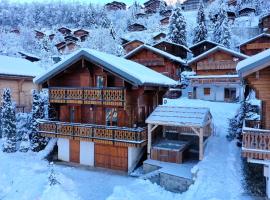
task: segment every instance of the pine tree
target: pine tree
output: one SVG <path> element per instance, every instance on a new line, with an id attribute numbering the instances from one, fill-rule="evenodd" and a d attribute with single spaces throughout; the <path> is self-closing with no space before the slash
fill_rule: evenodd
<path id="1" fill-rule="evenodd" d="M 207 39 L 207 30 L 205 22 L 205 18 L 204 7 L 203 3 L 201 0 L 200 5 L 198 10 L 197 19 L 197 24 L 198 24 L 195 28 L 195 33 L 193 41 L 194 44 L 202 41 Z"/>
<path id="2" fill-rule="evenodd" d="M 45 103 L 38 91 L 34 90 L 33 91 L 33 102 L 31 114 L 31 123 L 30 128 L 31 132 L 30 137 L 31 147 L 32 151 L 36 151 L 36 152 L 41 150 L 45 147 L 47 143 L 47 139 L 45 137 L 41 136 L 39 132 L 38 131 L 38 120 L 40 119 L 44 119 L 45 117 Z"/>
<path id="3" fill-rule="evenodd" d="M 3 137 L 4 141 L 3 146 L 3 152 L 6 152 L 11 153 L 16 151 L 16 122 L 15 107 L 11 99 L 11 93 L 10 89 L 4 89 L 2 103 L 1 119 L 2 117 L 1 124 Z"/>
<path id="4" fill-rule="evenodd" d="M 184 17 L 182 13 L 182 11 L 180 7 L 176 7 L 170 19 L 169 32 L 168 36 L 171 41 L 178 44 L 185 45 L 186 45 L 187 42 L 185 41 L 187 40 L 186 35 L 187 34 L 186 27 L 186 22 Z"/>
<path id="5" fill-rule="evenodd" d="M 232 47 L 231 46 L 231 31 L 229 25 L 229 21 L 227 15 L 226 16 L 221 26 L 221 35 L 219 43 L 223 45 L 228 48 Z"/>
<path id="6" fill-rule="evenodd" d="M 17 134 L 21 139 L 19 149 L 19 151 L 23 152 L 27 152 L 30 148 L 29 132 L 30 128 L 31 119 L 30 114 L 23 113 L 19 113 L 17 119 Z"/>

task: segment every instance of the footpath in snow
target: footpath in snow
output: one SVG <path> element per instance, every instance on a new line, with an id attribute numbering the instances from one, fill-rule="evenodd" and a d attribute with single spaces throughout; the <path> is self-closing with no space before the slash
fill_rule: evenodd
<path id="1" fill-rule="evenodd" d="M 174 100 L 169 100 L 166 105 L 179 106 L 208 107 L 210 110 L 213 117 L 213 121 L 215 128 L 215 134 L 209 138 L 205 152 L 204 159 L 195 166 L 198 170 L 197 178 L 194 184 L 190 186 L 189 190 L 187 192 L 180 194 L 174 194 L 163 190 L 160 186 L 153 184 L 149 181 L 139 180 L 132 184 L 127 186 L 119 186 L 115 187 L 114 192 L 107 200 L 148 200 L 152 199 L 159 200 L 176 199 L 187 200 L 227 200 L 248 199 L 243 197 L 243 189 L 241 179 L 242 175 L 241 170 L 241 166 L 240 149 L 232 142 L 227 141 L 226 136 L 229 124 L 228 119 L 232 118 L 238 110 L 241 104 L 217 102 L 213 102 L 198 100 L 194 100 L 183 98 Z"/>

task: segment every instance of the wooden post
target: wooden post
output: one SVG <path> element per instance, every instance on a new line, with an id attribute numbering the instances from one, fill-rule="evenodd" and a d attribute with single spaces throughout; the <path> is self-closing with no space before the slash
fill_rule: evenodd
<path id="1" fill-rule="evenodd" d="M 204 133 L 203 128 L 200 128 L 199 141 L 199 160 L 202 160 L 203 158 L 204 149 L 203 140 L 203 134 L 204 136 L 203 131 Z"/>
<path id="2" fill-rule="evenodd" d="M 152 130 L 152 125 L 150 124 L 148 124 L 148 138 L 147 153 L 147 158 L 150 159 L 151 148 L 152 138 L 152 132 L 151 128 Z"/>

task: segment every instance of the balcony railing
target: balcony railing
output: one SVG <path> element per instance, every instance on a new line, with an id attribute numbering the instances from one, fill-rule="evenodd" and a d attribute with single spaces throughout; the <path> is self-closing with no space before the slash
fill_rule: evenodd
<path id="1" fill-rule="evenodd" d="M 92 124 L 69 123 L 56 121 L 40 120 L 39 123 L 39 133 L 46 137 L 61 138 L 76 139 L 74 140 L 92 141 L 98 143 L 112 144 L 122 146 L 144 146 L 147 140 L 147 136 L 145 128 L 128 128 L 124 127 L 108 126 Z"/>
<path id="2" fill-rule="evenodd" d="M 197 65 L 197 70 L 225 70 L 223 69 L 228 70 L 235 70 L 237 63 L 238 62 L 232 61 L 228 60 L 230 61 L 214 61 L 202 62 L 198 62 Z"/>
<path id="3" fill-rule="evenodd" d="M 270 160 L 270 130 L 255 128 L 245 127 L 243 128 L 242 149 L 242 153 L 244 157 L 251 159 L 262 159 L 262 160 L 266 159 Z M 260 122 L 258 121 L 247 121 L 246 123 L 245 121 L 245 126 L 260 127 Z"/>
<path id="4" fill-rule="evenodd" d="M 164 60 L 165 59 L 160 58 L 156 58 L 154 59 L 150 59 L 152 60 L 146 59 L 136 59 L 132 61 L 134 61 L 143 65 L 148 66 L 163 66 L 165 65 Z"/>
<path id="5" fill-rule="evenodd" d="M 93 87 L 91 88 L 80 88 L 56 87 L 53 87 L 49 88 L 49 95 L 50 103 L 70 103 L 83 104 L 102 105 L 123 106 L 125 105 L 126 97 L 126 92 L 125 88 L 114 87 L 102 88 Z"/>

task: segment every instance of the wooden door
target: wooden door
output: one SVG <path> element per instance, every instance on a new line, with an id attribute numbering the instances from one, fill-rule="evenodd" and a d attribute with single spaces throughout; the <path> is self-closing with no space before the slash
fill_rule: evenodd
<path id="1" fill-rule="evenodd" d="M 127 147 L 119 147 L 110 145 L 96 144 L 95 145 L 95 166 L 105 168 L 117 170 L 126 171 L 128 170 L 128 152 Z"/>
<path id="2" fill-rule="evenodd" d="M 70 162 L 79 163 L 80 163 L 80 141 L 78 140 L 69 140 L 70 144 Z"/>

